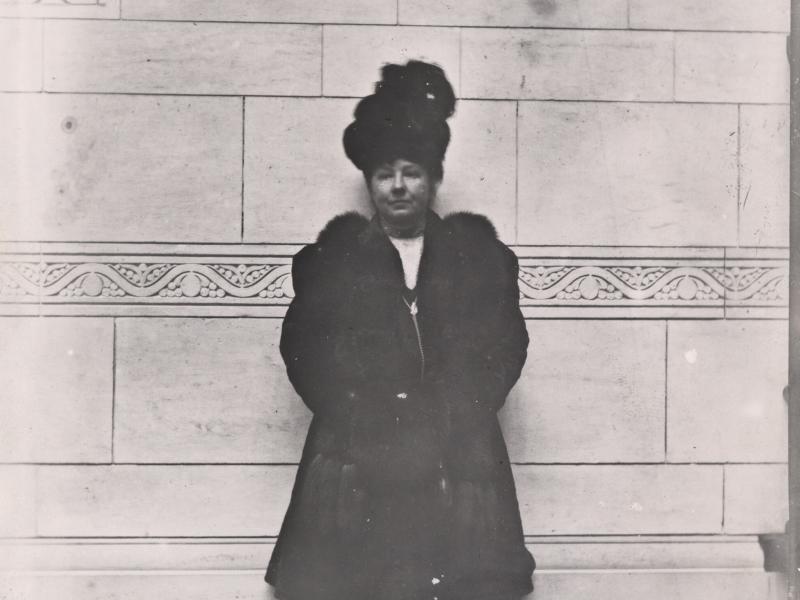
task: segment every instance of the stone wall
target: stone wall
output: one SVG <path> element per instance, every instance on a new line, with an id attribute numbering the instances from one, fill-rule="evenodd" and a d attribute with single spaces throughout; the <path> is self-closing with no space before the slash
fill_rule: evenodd
<path id="1" fill-rule="evenodd" d="M 780 581 L 763 570 L 757 534 L 782 531 L 786 517 L 786 430 L 788 242 L 788 0 L 460 0 L 342 0 L 304 3 L 287 0 L 13 0 L 0 3 L 0 123 L 5 134 L 0 149 L 0 472 L 1 598 L 264 598 L 269 591 L 261 578 L 286 507 L 309 416 L 286 379 L 276 345 L 282 316 L 291 296 L 291 256 L 338 211 L 368 208 L 361 177 L 346 160 L 339 141 L 358 97 L 368 93 L 382 63 L 420 56 L 444 66 L 459 96 L 438 209 L 484 211 L 520 258 L 521 302 L 532 340 L 528 365 L 501 414 L 515 472 L 526 535 L 539 564 L 534 599 L 621 598 L 743 599 L 779 597 Z"/>

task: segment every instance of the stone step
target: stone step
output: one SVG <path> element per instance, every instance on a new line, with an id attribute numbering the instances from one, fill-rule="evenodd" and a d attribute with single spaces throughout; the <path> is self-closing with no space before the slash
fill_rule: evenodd
<path id="1" fill-rule="evenodd" d="M 271 599 L 271 589 L 262 580 L 264 568 L 274 547 L 274 538 L 134 538 L 38 539 L 0 541 L 0 597 L 4 600 L 42 600 L 71 598 L 90 600 L 179 599 L 184 600 Z M 527 600 L 590 598 L 594 599 L 644 598 L 677 600 L 776 600 L 781 597 L 783 581 L 779 574 L 763 572 L 763 558 L 756 536 L 570 536 L 564 537 L 528 536 L 528 546 L 537 558 L 536 591 Z"/>

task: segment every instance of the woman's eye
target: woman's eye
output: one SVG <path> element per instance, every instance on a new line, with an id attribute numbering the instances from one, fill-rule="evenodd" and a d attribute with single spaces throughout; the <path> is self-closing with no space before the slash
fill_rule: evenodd
<path id="1" fill-rule="evenodd" d="M 405 177 L 412 178 L 420 178 L 421 176 L 421 172 L 417 170 L 409 170 L 404 173 Z"/>

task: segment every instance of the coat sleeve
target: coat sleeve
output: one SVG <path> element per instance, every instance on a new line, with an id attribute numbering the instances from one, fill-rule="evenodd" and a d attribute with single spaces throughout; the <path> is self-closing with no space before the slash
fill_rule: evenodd
<path id="1" fill-rule="evenodd" d="M 339 285 L 336 273 L 341 271 L 340 254 L 327 252 L 320 244 L 311 244 L 300 251 L 293 260 L 292 275 L 295 294 L 283 322 L 280 343 L 280 351 L 286 367 L 289 380 L 307 407 L 316 415 L 324 416 L 342 423 L 351 423 L 356 419 L 368 422 L 400 416 L 407 417 L 425 405 L 416 390 L 409 390 L 408 398 L 401 400 L 388 393 L 381 382 L 371 381 L 362 371 L 356 347 L 358 338 L 342 319 L 337 303 L 346 302 Z"/>
<path id="2" fill-rule="evenodd" d="M 529 340 L 524 318 L 519 307 L 518 260 L 511 250 L 498 241 L 497 245 L 496 262 L 478 270 L 488 276 L 478 287 L 486 291 L 476 300 L 477 306 L 470 313 L 470 325 L 458 336 L 459 342 L 452 350 L 443 370 L 436 375 L 432 383 L 438 395 L 444 399 L 453 425 L 483 422 L 486 417 L 495 413 L 504 405 L 507 395 L 518 379 L 526 360 Z"/>
<path id="3" fill-rule="evenodd" d="M 295 295 L 286 313 L 281 332 L 280 351 L 286 367 L 289 380 L 303 401 L 314 414 L 327 414 L 341 418 L 347 415 L 350 408 L 347 395 L 339 392 L 347 388 L 346 377 L 336 359 L 337 351 L 337 342 L 334 310 L 331 296 L 331 272 L 326 267 L 325 255 L 316 243 L 303 248 L 294 258 L 292 265 L 292 278 Z"/>

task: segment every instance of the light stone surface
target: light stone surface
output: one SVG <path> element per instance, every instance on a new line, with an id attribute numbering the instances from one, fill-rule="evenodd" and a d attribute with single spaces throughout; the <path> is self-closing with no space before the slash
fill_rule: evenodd
<path id="1" fill-rule="evenodd" d="M 509 244 L 514 242 L 516 234 L 516 108 L 515 102 L 459 101 L 456 106 L 456 114 L 450 119 L 451 139 L 444 165 L 444 177 L 433 208 L 442 216 L 452 212 L 465 210 L 487 215 L 494 225 L 501 240 Z"/>
<path id="2" fill-rule="evenodd" d="M 560 466 L 516 466 L 514 473 L 524 532 L 529 535 L 618 534 L 716 533 L 721 531 L 722 511 L 722 467 L 711 465 L 653 465 L 590 465 Z"/>
<path id="3" fill-rule="evenodd" d="M 299 460 L 311 414 L 293 392 L 278 350 L 281 322 L 277 319 L 121 319 L 117 323 L 115 434 L 115 460 L 122 462 L 240 463 L 295 462 Z"/>
<path id="4" fill-rule="evenodd" d="M 665 32 L 650 32 L 571 30 L 528 30 L 471 28 L 462 30 L 462 73 L 461 96 L 471 98 L 500 98 L 590 100 L 671 100 L 673 80 L 673 35 Z"/>
<path id="5" fill-rule="evenodd" d="M 785 524 L 789 517 L 788 500 L 788 474 L 786 465 L 725 465 L 725 533 L 784 533 Z"/>
<path id="6" fill-rule="evenodd" d="M 729 571 L 705 572 L 694 570 L 663 572 L 601 570 L 557 572 L 537 570 L 534 576 L 536 590 L 524 600 L 586 600 L 618 600 L 622 598 L 646 598 L 650 600 L 778 600 L 783 597 L 777 591 L 781 586 L 778 574 L 755 571 Z M 274 600 L 273 591 L 259 576 L 263 571 L 242 572 L 224 571 L 184 573 L 137 573 L 130 571 L 112 574 L 56 574 L 38 577 L 30 574 L 16 574 L 0 575 L 0 593 L 5 592 L 15 600 L 36 600 L 65 597 L 86 600 L 139 600 L 143 598 L 157 598 L 161 600 Z"/>
<path id="7" fill-rule="evenodd" d="M 789 110 L 787 106 L 741 106 L 741 143 L 740 156 L 741 170 L 739 244 L 749 246 L 789 246 Z"/>
<path id="8" fill-rule="evenodd" d="M 340 0 L 321 2 L 298 2 L 294 0 L 226 0 L 222 2 L 215 0 L 134 0 L 123 5 L 122 15 L 123 19 L 133 19 L 207 21 L 289 22 L 296 23 L 396 23 L 396 0 Z"/>
<path id="9" fill-rule="evenodd" d="M 539 570 L 627 570 L 738 569 L 762 569 L 764 562 L 764 554 L 755 536 L 742 537 L 726 536 L 690 536 L 626 536 L 622 537 L 570 536 L 561 538 L 537 537 L 529 539 L 528 546 L 535 557 Z"/>
<path id="10" fill-rule="evenodd" d="M 738 462 L 785 461 L 787 454 L 787 423 L 786 406 L 782 396 L 783 387 L 788 384 L 787 365 L 787 324 L 780 321 L 755 322 L 739 321 L 678 321 L 668 323 L 668 391 L 667 456 L 670 461 L 705 462 Z"/>
<path id="11" fill-rule="evenodd" d="M 0 462 L 102 462 L 111 460 L 113 327 L 112 319 L 88 318 L 83 319 L 10 317 L 0 319 L 0 339 L 7 342 L 0 345 L 0 428 Z"/>
<path id="12" fill-rule="evenodd" d="M 634 571 L 610 572 L 563 572 L 534 574 L 534 583 L 536 590 L 528 600 L 547 600 L 556 598 L 560 600 L 618 600 L 622 598 L 645 598 L 655 600 L 778 600 L 778 595 L 770 595 L 772 588 L 778 585 L 777 574 L 754 571 L 739 571 L 707 572 L 697 571 L 649 572 Z"/>
<path id="13" fill-rule="evenodd" d="M 291 466 L 118 465 L 114 466 L 41 466 L 38 479 L 38 534 L 45 536 L 251 536 L 276 535 L 287 506 L 297 467 Z M 705 533 L 720 531 L 722 516 L 722 467 L 713 465 L 697 466 L 596 465 L 592 466 L 515 466 L 515 478 L 525 532 L 530 535 Z"/>
<path id="14" fill-rule="evenodd" d="M 78 546 L 68 540 L 40 539 L 36 540 L 0 540 L 0 556 L 4 556 L 0 569 L 73 570 L 95 571 L 110 570 L 230 570 L 261 569 L 274 549 L 275 538 L 214 538 L 208 539 L 160 538 L 106 538 L 84 539 Z M 565 537 L 537 536 L 527 538 L 526 544 L 535 557 L 539 570 L 565 570 L 692 569 L 759 569 L 763 567 L 764 555 L 755 536 L 613 536 L 601 538 L 590 536 L 571 536 Z"/>
<path id="15" fill-rule="evenodd" d="M 349 96 L 362 97 L 373 92 L 375 82 L 380 81 L 380 67 L 386 63 L 404 63 L 409 59 L 420 59 L 440 65 L 444 70 L 457 95 L 459 91 L 459 31 L 453 28 L 341 26 L 325 26 L 323 46 L 323 94 L 327 96 Z"/>
<path id="16" fill-rule="evenodd" d="M 319 27 L 310 25 L 150 22 L 48 21 L 45 25 L 45 90 L 52 91 L 113 92 L 118 93 L 161 93 L 241 95 L 245 94 L 316 95 L 320 92 L 321 31 Z"/>
<path id="17" fill-rule="evenodd" d="M 514 0 L 501 0 L 489 3 L 479 0 L 399 0 L 399 23 L 405 24 L 463 26 L 512 27 L 623 28 L 627 27 L 627 4 L 625 0 L 535 0 L 529 2 L 521 2 Z"/>
<path id="18" fill-rule="evenodd" d="M 120 14 L 120 0 L 35 0 L 7 0 L 0 4 L 0 17 L 54 18 L 95 19 L 117 19 Z"/>
<path id="19" fill-rule="evenodd" d="M 737 115 L 736 106 L 609 103 L 522 102 L 519 111 L 519 179 L 518 244 L 649 245 L 736 245 Z"/>
<path id="20" fill-rule="evenodd" d="M 188 573 L 184 572 L 140 573 L 129 571 L 106 574 L 102 573 L 58 574 L 37 577 L 30 574 L 0 573 L 0 597 L 16 600 L 37 600 L 65 598 L 79 600 L 138 600 L 147 599 L 170 600 L 273 600 L 262 574 L 223 571 Z"/>
<path id="21" fill-rule="evenodd" d="M 42 89 L 42 22 L 23 20 L 18 21 L 10 20 L 0 20 L 0 56 L 4 57 L 0 64 L 0 91 L 38 91 Z"/>
<path id="22" fill-rule="evenodd" d="M 356 209 L 366 214 L 371 212 L 363 177 L 345 156 L 342 144 L 342 132 L 352 119 L 355 101 L 340 99 L 311 99 L 247 98 L 246 103 L 244 186 L 244 239 L 248 242 L 312 242 L 327 221 L 338 213 Z"/>
<path id="23" fill-rule="evenodd" d="M 788 32 L 790 28 L 789 10 L 790 6 L 789 0 L 719 0 L 630 0 L 630 24 L 631 28 L 654 29 L 764 31 Z"/>
<path id="24" fill-rule="evenodd" d="M 368 216 L 372 211 L 363 176 L 345 156 L 341 140 L 343 130 L 351 121 L 356 101 L 349 99 L 246 99 L 244 237 L 247 242 L 312 242 L 330 218 L 346 210 L 357 210 Z M 451 122 L 452 140 L 444 166 L 444 179 L 434 208 L 442 215 L 455 211 L 470 210 L 486 214 L 495 225 L 501 238 L 508 243 L 513 241 L 515 224 L 514 137 L 514 103 L 460 101 Z"/>
<path id="25" fill-rule="evenodd" d="M 774 33 L 679 33 L 675 34 L 675 99 L 679 101 L 762 103 L 789 103 L 789 67 L 786 52 L 786 35 Z"/>
<path id="26" fill-rule="evenodd" d="M 658 462 L 664 460 L 664 396 L 665 322 L 588 320 L 554 321 L 529 321 L 530 346 L 525 370 L 500 415 L 512 462 Z"/>
<path id="27" fill-rule="evenodd" d="M 13 537 L 32 536 L 36 535 L 36 482 L 35 471 L 36 467 L 24 465 L 0 465 L 0 537 Z M 0 567 L 4 561 L 0 558 Z"/>
<path id="28" fill-rule="evenodd" d="M 240 241 L 241 218 L 242 99 L 229 98 L 196 98 L 143 96 L 61 95 L 16 95 L 0 95 L 0 122 L 13 143 L 0 145 L 0 229 L 1 238 L 22 240 L 105 241 Z"/>
<path id="29" fill-rule="evenodd" d="M 296 466 L 218 466 L 162 465 L 156 466 L 117 465 L 113 466 L 40 466 L 38 474 L 38 534 L 42 536 L 134 536 L 139 537 L 162 536 L 260 536 L 277 534 L 288 504 L 296 470 Z"/>

